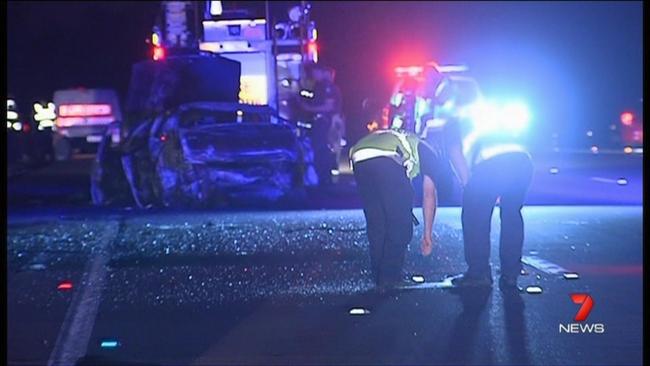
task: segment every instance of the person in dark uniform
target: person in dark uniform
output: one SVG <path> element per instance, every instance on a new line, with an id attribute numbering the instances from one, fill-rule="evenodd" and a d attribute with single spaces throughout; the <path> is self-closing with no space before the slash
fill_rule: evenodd
<path id="1" fill-rule="evenodd" d="M 533 173 L 533 165 L 530 155 L 513 134 L 502 129 L 486 132 L 479 132 L 468 129 L 464 132 L 458 122 L 449 122 L 445 128 L 445 134 L 449 159 L 463 187 L 462 210 L 461 214 L 463 233 L 465 257 L 468 267 L 467 271 L 452 278 L 453 287 L 482 286 L 489 286 L 493 283 L 490 262 L 490 236 L 491 220 L 494 208 L 498 204 L 500 208 L 500 262 L 501 266 L 500 281 L 501 288 L 516 289 L 517 279 L 522 269 L 521 260 L 524 237 L 524 224 L 521 212 Z"/>
<path id="2" fill-rule="evenodd" d="M 324 185 L 331 183 L 331 170 L 337 166 L 337 162 L 335 162 L 335 147 L 331 146 L 329 138 L 333 121 L 335 116 L 340 115 L 342 102 L 340 90 L 333 82 L 334 74 L 334 70 L 318 65 L 308 64 L 307 68 L 311 81 L 311 87 L 308 86 L 300 91 L 298 102 L 302 110 L 311 114 L 312 127 L 309 135 L 314 149 L 314 155 L 316 171 L 319 179 L 319 184 Z"/>
<path id="3" fill-rule="evenodd" d="M 434 245 L 432 229 L 436 211 L 436 189 L 434 183 L 439 162 L 437 153 L 426 143 L 413 134 L 392 130 L 380 130 L 367 135 L 351 148 L 350 157 L 359 192 L 362 199 L 370 250 L 371 268 L 374 282 L 381 291 L 401 286 L 405 280 L 402 270 L 407 247 L 412 238 L 414 217 L 412 212 L 413 194 L 411 179 L 421 174 L 424 176 L 423 189 L 423 214 L 425 225 L 421 248 L 423 255 L 429 255 Z"/>

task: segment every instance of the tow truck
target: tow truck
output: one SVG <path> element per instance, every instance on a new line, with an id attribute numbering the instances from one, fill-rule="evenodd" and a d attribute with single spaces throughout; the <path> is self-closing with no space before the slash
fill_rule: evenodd
<path id="1" fill-rule="evenodd" d="M 126 116 L 120 126 L 121 143 L 112 148 L 110 132 L 106 134 L 96 158 L 91 179 L 91 193 L 95 204 L 122 203 L 127 191 L 139 207 L 225 204 L 239 199 L 276 201 L 288 197 L 299 197 L 304 187 L 317 184 L 309 122 L 294 118 L 295 112 L 289 100 L 301 94 L 301 85 L 305 80 L 305 65 L 318 63 L 315 24 L 309 19 L 310 7 L 305 1 L 290 9 L 289 20 L 270 25 L 270 2 L 243 3 L 244 8 L 234 6 L 236 2 L 163 1 L 160 15 L 149 40 L 152 47 L 152 59 L 134 64 L 124 111 Z"/>

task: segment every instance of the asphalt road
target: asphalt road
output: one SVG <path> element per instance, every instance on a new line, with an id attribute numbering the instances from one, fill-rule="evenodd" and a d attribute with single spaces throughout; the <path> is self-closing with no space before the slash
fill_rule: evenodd
<path id="1" fill-rule="evenodd" d="M 90 207 L 84 181 L 89 159 L 56 164 L 11 179 L 8 192 L 8 364 L 145 364 L 149 365 L 282 364 L 410 364 L 437 365 L 520 364 L 640 365 L 642 361 L 642 254 L 641 156 L 575 154 L 540 158 L 529 200 L 538 205 L 525 207 L 526 232 L 525 257 L 527 274 L 520 277 L 521 292 L 507 294 L 498 290 L 457 292 L 438 287 L 445 276 L 465 270 L 458 207 L 441 207 L 435 225 L 439 246 L 431 257 L 421 258 L 417 249 L 422 227 L 417 227 L 407 255 L 406 272 L 423 276 L 427 282 L 385 297 L 374 293 L 370 279 L 364 221 L 350 176 L 342 176 L 338 186 L 322 192 L 314 192 L 301 210 L 264 211 L 248 208 L 230 211 L 172 212 L 164 210 L 102 209 Z M 595 306 L 583 325 L 604 324 L 605 333 L 560 333 L 560 325 L 572 324 L 580 305 L 571 302 L 570 293 L 590 293 Z M 498 213 L 494 215 L 492 259 L 495 278 L 498 272 Z M 577 272 L 579 279 L 565 279 L 563 272 Z M 528 293 L 529 285 L 541 288 L 541 294 Z M 621 176 L 628 180 L 627 186 L 615 183 Z M 558 166 L 560 172 L 551 175 L 547 169 Z M 421 210 L 413 210 L 422 222 Z"/>
<path id="2" fill-rule="evenodd" d="M 85 356 L 87 362 L 170 364 L 579 364 L 584 365 L 641 364 L 642 302 L 642 209 L 638 207 L 604 207 L 527 207 L 524 212 L 527 223 L 525 253 L 538 268 L 526 266 L 529 274 L 520 278 L 522 293 L 506 295 L 500 291 L 456 293 L 446 289 L 418 288 L 383 297 L 375 294 L 370 283 L 363 215 L 360 209 L 262 213 L 233 213 L 153 214 L 97 218 L 37 216 L 10 219 L 8 284 L 9 356 L 10 364 L 44 364 L 48 361 L 70 361 Z M 442 208 L 436 223 L 440 246 L 431 257 L 423 258 L 417 252 L 418 227 L 407 258 L 406 270 L 433 283 L 464 269 L 458 208 Z M 592 294 L 595 304 L 587 323 L 605 323 L 605 334 L 559 334 L 559 324 L 572 323 L 578 307 L 568 296 L 575 292 Z M 544 260 L 579 274 L 579 279 L 568 280 L 539 261 Z M 350 315 L 352 308 L 368 309 L 369 315 Z M 542 294 L 526 293 L 527 286 L 541 286 Z M 56 289 L 64 281 L 71 281 L 72 290 Z M 495 275 L 498 270 L 496 245 L 492 254 Z"/>
<path id="3" fill-rule="evenodd" d="M 642 170 L 643 154 L 603 153 L 580 152 L 534 153 L 535 172 L 527 200 L 528 205 L 642 205 Z M 103 214 L 108 211 L 91 206 L 89 174 L 92 162 L 92 155 L 84 155 L 67 162 L 56 162 L 45 167 L 33 170 L 22 170 L 20 174 L 10 177 L 8 187 L 8 208 L 11 213 L 28 213 L 33 210 L 59 212 L 86 212 Z M 350 171 L 342 160 L 341 165 L 341 175 L 337 177 L 337 184 L 323 189 L 310 189 L 306 200 L 297 203 L 290 207 L 279 207 L 266 204 L 257 206 L 234 206 L 230 210 L 281 209 L 332 209 L 361 208 L 361 203 Z M 439 182 L 439 203 L 443 206 L 459 206 L 460 194 L 449 169 L 446 181 Z M 419 198 L 419 189 L 416 189 L 416 202 Z M 416 180 L 414 185 L 422 184 Z"/>

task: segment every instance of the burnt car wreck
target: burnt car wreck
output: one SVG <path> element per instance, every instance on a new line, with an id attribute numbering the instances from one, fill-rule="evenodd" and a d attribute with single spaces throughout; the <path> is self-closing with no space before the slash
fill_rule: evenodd
<path id="1" fill-rule="evenodd" d="M 91 194 L 95 205 L 123 205 L 134 204 L 141 208 L 154 207 L 210 207 L 224 205 L 234 202 L 275 202 L 300 197 L 305 186 L 314 184 L 313 154 L 308 137 L 300 136 L 295 126 L 279 117 L 272 107 L 240 104 L 237 98 L 240 70 L 238 62 L 213 55 L 190 55 L 169 58 L 163 62 L 147 61 L 134 65 L 127 103 L 127 116 L 120 126 L 122 137 L 120 144 L 113 144 L 108 133 L 98 149 L 91 176 Z"/>

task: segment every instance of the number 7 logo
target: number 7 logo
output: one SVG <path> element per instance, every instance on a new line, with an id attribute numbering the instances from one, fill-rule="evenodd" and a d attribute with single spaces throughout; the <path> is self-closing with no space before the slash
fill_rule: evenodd
<path id="1" fill-rule="evenodd" d="M 575 317 L 575 321 L 580 322 L 586 320 L 591 311 L 594 304 L 593 298 L 588 294 L 579 293 L 575 293 L 570 295 L 573 302 L 577 304 L 581 304 L 581 306 Z"/>

